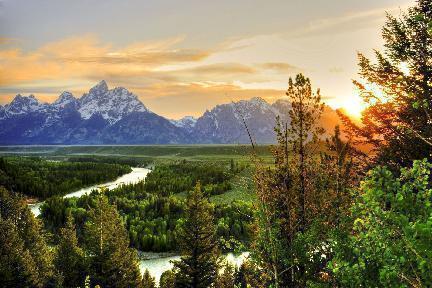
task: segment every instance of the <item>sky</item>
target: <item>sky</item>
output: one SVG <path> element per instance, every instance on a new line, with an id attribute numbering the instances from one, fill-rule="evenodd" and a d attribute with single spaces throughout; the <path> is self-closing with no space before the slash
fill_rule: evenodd
<path id="1" fill-rule="evenodd" d="M 200 1 L 196 0 L 170 1 L 156 0 L 0 0 L 0 104 L 7 104 L 17 94 L 33 94 L 43 102 L 52 102 L 65 90 L 79 97 L 102 79 L 106 80 L 110 88 L 121 86 L 136 94 L 150 110 L 166 117 L 177 119 L 185 115 L 200 116 L 204 111 L 222 103 L 255 97 L 260 97 L 272 102 L 284 96 L 289 78 L 301 72 L 311 79 L 314 89 L 320 88 L 324 101 L 334 108 L 344 108 L 353 114 L 359 113 L 362 104 L 351 80 L 358 79 L 357 52 L 372 58 L 374 49 L 383 50 L 381 29 L 385 21 L 386 12 L 396 16 L 414 4 L 414 0 L 239 0 Z"/>

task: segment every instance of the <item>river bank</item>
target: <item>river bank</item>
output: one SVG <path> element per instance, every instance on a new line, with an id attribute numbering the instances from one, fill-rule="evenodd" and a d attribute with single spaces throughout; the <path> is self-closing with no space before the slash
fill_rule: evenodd
<path id="1" fill-rule="evenodd" d="M 145 179 L 147 175 L 151 170 L 146 168 L 133 167 L 131 172 L 123 175 L 116 179 L 116 180 L 83 188 L 74 192 L 64 195 L 63 198 L 80 197 L 85 194 L 87 194 L 94 190 L 100 189 L 101 188 L 105 188 L 111 190 L 116 188 L 122 185 L 130 184 L 134 184 L 139 182 Z M 40 213 L 40 209 L 44 201 L 40 201 L 42 202 L 31 203 L 27 204 L 36 218 Z"/>

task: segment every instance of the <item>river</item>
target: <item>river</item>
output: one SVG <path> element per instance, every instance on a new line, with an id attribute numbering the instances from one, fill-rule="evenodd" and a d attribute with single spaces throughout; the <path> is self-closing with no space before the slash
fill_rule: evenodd
<path id="1" fill-rule="evenodd" d="M 180 256 L 171 254 L 161 253 L 153 253 L 141 252 L 140 269 L 143 274 L 146 269 L 148 269 L 153 278 L 154 276 L 158 284 L 162 273 L 172 268 L 173 266 L 171 261 L 180 259 Z M 114 181 L 87 187 L 65 195 L 64 198 L 79 197 L 92 191 L 101 188 L 113 189 L 124 184 L 135 184 L 145 179 L 150 170 L 146 168 L 140 168 L 134 167 L 131 172 L 120 177 Z M 224 255 L 226 260 L 233 265 L 239 267 L 244 260 L 249 254 L 245 252 L 239 255 L 235 255 L 231 253 Z M 37 217 L 40 213 L 40 208 L 44 202 L 39 202 L 34 204 L 29 204 L 32 212 Z"/>
<path id="2" fill-rule="evenodd" d="M 173 265 L 171 261 L 179 260 L 181 256 L 175 255 L 168 255 L 165 253 L 149 253 L 143 252 L 140 257 L 149 258 L 144 260 L 140 260 L 140 269 L 142 275 L 147 268 L 151 276 L 155 278 L 157 286 L 159 283 L 160 277 L 162 273 L 173 268 Z M 238 255 L 234 255 L 233 253 L 229 253 L 224 255 L 225 260 L 232 265 L 238 268 L 242 264 L 245 259 L 249 257 L 249 252 L 244 252 Z"/>
<path id="3" fill-rule="evenodd" d="M 126 184 L 133 184 L 137 183 L 142 180 L 144 180 L 147 175 L 151 170 L 146 168 L 142 168 L 134 167 L 130 173 L 121 176 L 114 181 L 95 185 L 87 187 L 65 195 L 64 198 L 77 197 L 87 194 L 94 190 L 101 188 L 106 188 L 110 190 L 114 189 L 121 185 Z M 40 208 L 44 202 L 39 202 L 34 204 L 29 204 L 30 209 L 36 217 L 40 214 Z"/>

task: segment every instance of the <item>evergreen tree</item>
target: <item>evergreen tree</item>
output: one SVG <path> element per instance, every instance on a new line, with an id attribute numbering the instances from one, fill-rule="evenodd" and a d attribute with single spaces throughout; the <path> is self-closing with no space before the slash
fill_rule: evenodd
<path id="1" fill-rule="evenodd" d="M 12 195 L 4 188 L 0 186 L 0 286 L 3 287 L 30 287 L 48 287 L 56 284 L 52 261 L 52 255 L 46 243 L 42 229 L 39 220 L 35 219 L 30 210 L 24 202 L 16 196 Z"/>
<path id="2" fill-rule="evenodd" d="M 87 275 L 86 259 L 85 258 L 84 252 L 78 245 L 78 241 L 74 224 L 73 223 L 73 219 L 71 215 L 68 215 L 65 227 L 60 229 L 60 239 L 57 251 L 56 258 L 53 260 L 57 271 L 59 271 L 63 278 L 63 287 L 78 287 L 83 284 Z"/>
<path id="3" fill-rule="evenodd" d="M 202 192 L 199 182 L 195 188 L 187 197 L 186 211 L 186 217 L 179 238 L 182 258 L 174 263 L 176 271 L 176 287 L 186 287 L 197 288 L 212 287 L 216 279 L 219 265 L 219 254 L 216 237 L 216 228 L 214 224 L 213 213 L 213 208 Z"/>
<path id="4" fill-rule="evenodd" d="M 138 258 L 135 250 L 129 248 L 129 241 L 127 232 L 115 207 L 109 204 L 107 198 L 102 193 L 96 197 L 95 207 L 89 210 L 88 215 L 88 219 L 85 225 L 85 230 L 86 250 L 89 255 L 90 261 L 90 276 L 92 285 L 99 285 L 102 287 L 139 287 L 141 279 L 138 263 Z"/>
<path id="5" fill-rule="evenodd" d="M 168 271 L 163 272 L 160 278 L 159 288 L 174 288 L 176 287 L 176 283 L 175 276 L 174 272 L 170 270 L 166 270 Z"/>
<path id="6" fill-rule="evenodd" d="M 387 20 L 382 30 L 382 36 L 384 40 L 384 52 L 375 51 L 376 62 L 374 63 L 363 55 L 359 54 L 359 62 L 361 81 L 353 81 L 368 107 L 363 113 L 361 126 L 357 125 L 346 116 L 342 116 L 352 134 L 367 144 L 372 145 L 376 153 L 376 161 L 380 164 L 392 166 L 395 172 L 400 167 L 408 166 L 413 159 L 422 159 L 431 155 L 432 146 L 432 68 L 430 64 L 432 60 L 432 6 L 430 0 L 417 0 L 415 6 L 410 8 L 398 17 L 387 15 Z"/>
<path id="7" fill-rule="evenodd" d="M 273 287 L 284 287 L 305 286 L 306 279 L 313 278 L 321 263 L 310 262 L 310 250 L 317 249 L 311 239 L 319 242 L 320 236 L 318 227 L 326 191 L 317 188 L 317 181 L 319 173 L 319 159 L 316 155 L 319 137 L 323 132 L 318 122 L 324 107 L 319 92 L 313 93 L 309 79 L 300 74 L 294 80 L 290 79 L 287 93 L 292 105 L 289 111 L 291 121 L 290 126 L 277 120 L 276 132 L 278 143 L 272 150 L 275 160 L 275 169 L 269 169 L 259 163 L 255 180 L 259 202 L 256 218 L 257 229 L 253 256 L 258 267 L 262 269 L 263 276 L 270 277 Z"/>
<path id="8" fill-rule="evenodd" d="M 226 263 L 223 268 L 223 272 L 222 273 L 218 275 L 215 285 L 215 287 L 222 288 L 234 288 L 235 282 L 235 273 L 234 268 L 231 264 L 227 263 Z"/>
<path id="9" fill-rule="evenodd" d="M 143 276 L 141 283 L 141 288 L 156 288 L 155 278 L 151 276 L 148 270 L 149 269 L 146 269 Z"/>

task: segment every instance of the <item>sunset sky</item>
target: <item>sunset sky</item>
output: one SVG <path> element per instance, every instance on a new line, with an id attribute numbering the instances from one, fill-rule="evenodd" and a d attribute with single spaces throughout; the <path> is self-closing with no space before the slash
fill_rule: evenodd
<path id="1" fill-rule="evenodd" d="M 0 0 L 0 105 L 9 102 L 17 93 L 34 95 L 42 101 L 51 102 L 64 90 L 71 91 L 77 98 L 101 80 L 106 80 L 111 88 L 122 86 L 137 94 L 146 106 L 156 113 L 171 118 L 179 118 L 185 115 L 198 116 L 216 104 L 259 96 L 271 102 L 283 96 L 289 77 L 301 72 L 310 77 L 315 88 L 320 88 L 326 102 L 334 108 L 343 107 L 355 113 L 361 105 L 351 80 L 357 78 L 357 51 L 372 57 L 374 49 L 382 49 L 381 28 L 385 19 L 385 11 L 397 15 L 415 1 L 399 0 L 343 0 L 199 1 L 77 0 L 71 1 L 49 0 Z"/>

